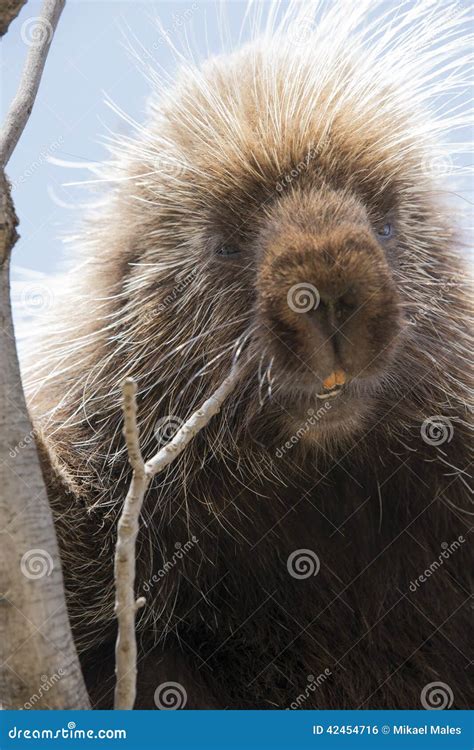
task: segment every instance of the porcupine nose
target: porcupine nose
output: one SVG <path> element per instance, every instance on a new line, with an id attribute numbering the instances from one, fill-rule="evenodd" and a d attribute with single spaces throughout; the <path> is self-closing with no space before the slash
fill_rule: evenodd
<path id="1" fill-rule="evenodd" d="M 327 336 L 333 339 L 334 345 L 337 345 L 337 336 L 348 319 L 355 314 L 360 303 L 357 293 L 353 290 L 342 291 L 319 292 L 319 299 L 315 307 L 307 312 L 310 317 L 313 324 L 319 326 Z"/>
<path id="2" fill-rule="evenodd" d="M 271 246 L 260 280 L 261 298 L 276 337 L 275 348 L 279 349 L 287 367 L 292 354 L 301 371 L 303 365 L 321 381 L 340 385 L 348 379 L 372 375 L 384 366 L 399 328 L 398 295 L 384 252 L 368 227 L 357 225 L 331 228 L 320 234 L 301 232 L 291 234 L 291 241 L 284 245 L 277 242 Z"/>
<path id="3" fill-rule="evenodd" d="M 363 292 L 354 281 L 344 275 L 334 279 L 326 276 L 323 286 L 322 274 L 315 273 L 313 277 L 318 293 L 316 303 L 306 314 L 311 325 L 308 333 L 310 343 L 312 338 L 324 348 L 329 348 L 333 356 L 334 366 L 347 367 L 349 364 L 347 348 L 344 344 L 348 342 L 347 330 L 350 326 L 351 320 L 357 317 L 360 309 L 364 304 L 364 297 Z M 343 363 L 342 358 L 343 348 L 346 350 Z"/>
<path id="4" fill-rule="evenodd" d="M 319 268 L 311 273 L 312 285 L 317 291 L 315 295 L 315 304 L 305 312 L 305 320 L 303 324 L 310 323 L 306 327 L 306 350 L 311 357 L 318 360 L 318 369 L 322 378 L 330 382 L 334 373 L 339 373 L 342 380 L 339 386 L 344 382 L 348 373 L 355 374 L 355 349 L 365 345 L 362 328 L 357 326 L 358 319 L 363 317 L 363 307 L 366 301 L 363 289 L 354 278 L 338 269 L 321 268 L 323 264 L 318 263 Z"/>

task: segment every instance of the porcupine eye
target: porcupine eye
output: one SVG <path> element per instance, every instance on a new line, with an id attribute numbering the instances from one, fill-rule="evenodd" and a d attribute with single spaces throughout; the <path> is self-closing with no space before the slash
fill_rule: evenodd
<path id="1" fill-rule="evenodd" d="M 218 255 L 227 257 L 239 254 L 239 249 L 236 245 L 229 243 L 223 243 L 217 251 Z"/>
<path id="2" fill-rule="evenodd" d="M 377 231 L 378 236 L 382 238 L 383 239 L 387 239 L 393 236 L 393 228 L 391 223 L 387 222 Z"/>

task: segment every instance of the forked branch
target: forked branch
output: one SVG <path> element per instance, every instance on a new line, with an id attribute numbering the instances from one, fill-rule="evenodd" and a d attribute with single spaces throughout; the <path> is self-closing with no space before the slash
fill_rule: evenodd
<path id="1" fill-rule="evenodd" d="M 123 384 L 124 435 L 130 464 L 133 470 L 133 476 L 118 525 L 115 559 L 116 614 L 118 619 L 118 634 L 116 646 L 116 681 L 114 709 L 133 709 L 136 695 L 137 653 L 135 626 L 136 611 L 146 603 L 143 597 L 135 599 L 136 540 L 139 528 L 139 518 L 146 491 L 153 477 L 170 464 L 219 411 L 224 401 L 235 387 L 239 375 L 235 367 L 215 392 L 181 427 L 171 441 L 145 463 L 141 454 L 137 421 L 136 384 L 132 379 L 126 379 Z"/>

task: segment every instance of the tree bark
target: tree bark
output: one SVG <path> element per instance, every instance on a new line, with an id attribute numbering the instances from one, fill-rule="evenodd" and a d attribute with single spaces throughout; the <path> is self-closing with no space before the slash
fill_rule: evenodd
<path id="1" fill-rule="evenodd" d="M 0 704 L 2 708 L 69 709 L 85 709 L 90 707 L 68 620 L 59 555 L 53 522 L 21 381 L 11 313 L 9 273 L 11 252 L 17 237 L 16 227 L 18 222 L 10 195 L 10 187 L 4 173 L 0 168 Z M 13 106 L 7 117 L 7 124 L 0 139 L 3 166 L 14 148 L 33 105 L 51 37 L 41 47 L 29 52 L 16 101 L 22 103 L 20 108 Z M 42 19 L 53 31 L 64 3 L 45 0 Z"/>
<path id="2" fill-rule="evenodd" d="M 11 315 L 9 280 L 10 250 L 16 239 L 16 219 L 5 176 L 0 174 L 0 496 L 0 663 L 0 701 L 5 708 L 88 708 L 89 704 L 68 620 L 60 562 L 53 522 L 22 387 Z"/>
<path id="3" fill-rule="evenodd" d="M 0 8 L 0 36 L 3 36 L 7 31 L 10 24 L 19 13 L 26 1 L 27 0 L 5 0 Z"/>

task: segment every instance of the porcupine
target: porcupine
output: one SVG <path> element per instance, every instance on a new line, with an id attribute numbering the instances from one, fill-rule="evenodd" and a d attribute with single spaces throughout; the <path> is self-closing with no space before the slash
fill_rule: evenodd
<path id="1" fill-rule="evenodd" d="M 240 369 L 238 386 L 221 411 L 149 489 L 142 513 L 137 555 L 137 592 L 148 600 L 139 617 L 138 708 L 156 708 L 162 687 L 175 682 L 175 700 L 188 708 L 421 708 L 431 688 L 442 692 L 444 704 L 460 709 L 468 705 L 468 485 L 469 303 L 463 245 L 448 205 L 448 176 L 431 168 L 440 154 L 455 169 L 446 135 L 466 117 L 454 108 L 466 82 L 466 18 L 461 7 L 422 2 L 389 8 L 380 3 L 293 5 L 279 22 L 273 8 L 266 28 L 240 49 L 211 59 L 200 67 L 184 59 L 175 85 L 156 84 L 146 124 L 111 145 L 113 156 L 100 174 L 111 185 L 105 205 L 88 218 L 78 241 L 78 258 L 28 376 L 31 405 L 60 545 L 70 615 L 92 701 L 97 708 L 111 706 L 115 631 L 113 577 L 114 532 L 131 474 L 121 432 L 120 385 L 126 374 L 136 378 L 142 450 L 148 458 L 220 384 L 235 361 Z"/>

